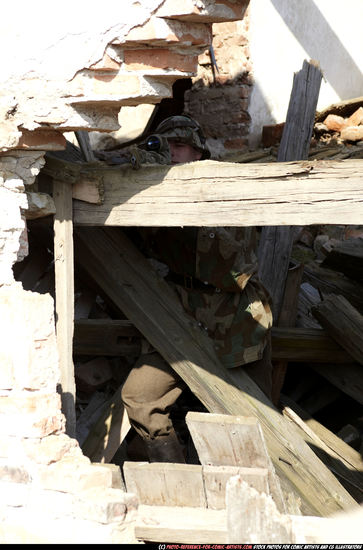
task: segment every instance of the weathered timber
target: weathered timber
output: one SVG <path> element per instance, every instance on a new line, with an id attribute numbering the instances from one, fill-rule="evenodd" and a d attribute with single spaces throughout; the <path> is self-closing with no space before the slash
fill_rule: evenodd
<path id="1" fill-rule="evenodd" d="M 56 333 L 59 358 L 62 407 L 66 420 L 66 432 L 71 438 L 76 436 L 75 387 L 74 368 L 72 354 L 73 322 L 74 314 L 73 232 L 72 215 L 72 198 L 70 184 L 61 180 L 56 180 L 53 185 L 53 195 L 56 212 L 54 218 L 54 243 L 56 308 Z"/>
<path id="2" fill-rule="evenodd" d="M 323 329 L 272 327 L 272 360 L 278 360 L 295 362 L 338 363 L 353 363 L 353 358 Z M 126 320 L 102 319 L 76 319 L 74 325 L 73 349 L 75 354 L 84 355 L 113 355 L 111 356 L 138 354 L 140 350 L 139 339 L 142 335 L 130 321 Z"/>
<path id="3" fill-rule="evenodd" d="M 262 543 L 289 543 L 293 542 L 292 524 L 290 516 L 280 513 L 270 495 L 259 493 L 254 489 L 248 486 L 246 482 L 239 476 L 234 476 L 227 482 L 226 491 L 227 519 L 227 542 L 240 544 L 247 543 L 251 544 Z"/>
<path id="4" fill-rule="evenodd" d="M 121 399 L 121 386 L 109 400 L 107 405 L 103 409 L 95 424 L 91 427 L 87 436 L 81 447 L 84 455 L 90 458 L 92 462 L 110 462 L 126 436 L 130 428 L 130 423 L 125 409 Z"/>
<path id="5" fill-rule="evenodd" d="M 76 355 L 97 355 L 120 356 L 138 355 L 141 350 L 140 338 L 141 334 L 130 321 L 124 320 L 92 319 L 80 319 L 75 321 L 74 330 L 73 350 Z M 136 339 L 131 337 L 137 337 Z"/>
<path id="6" fill-rule="evenodd" d="M 246 417 L 194 412 L 189 411 L 186 416 L 186 422 L 191 435 L 201 463 L 216 466 L 240 466 L 248 468 L 252 467 L 265 468 L 268 472 L 269 491 L 276 505 L 280 511 L 286 511 L 279 480 L 276 475 L 273 465 L 269 456 L 261 427 L 256 417 Z"/>
<path id="7" fill-rule="evenodd" d="M 91 147 L 89 136 L 88 132 L 84 131 L 75 131 L 75 133 L 76 137 L 84 158 L 86 162 L 92 162 L 96 160 Z"/>
<path id="8" fill-rule="evenodd" d="M 294 75 L 293 84 L 286 119 L 276 161 L 281 162 L 304 160 L 308 158 L 316 108 L 321 84 L 322 74 L 316 62 L 304 60 L 302 69 Z M 258 253 L 259 267 L 259 275 L 262 282 L 270 292 L 273 299 L 273 305 L 274 325 L 278 324 L 283 300 L 285 286 L 293 242 L 294 234 L 294 227 L 270 226 L 262 227 Z M 295 220 L 291 225 L 299 223 Z"/>
<path id="9" fill-rule="evenodd" d="M 296 322 L 296 327 L 308 328 L 321 330 L 322 328 L 320 324 L 313 316 L 311 312 L 311 307 L 317 303 L 321 301 L 321 294 L 317 288 L 316 288 L 308 282 L 301 283 L 298 299 L 298 310 Z M 305 276 L 305 269 L 304 274 Z"/>
<path id="10" fill-rule="evenodd" d="M 286 493 L 295 492 L 301 499 L 303 513 L 325 515 L 341 509 L 352 508 L 356 503 L 300 437 L 293 426 L 286 420 L 245 372 L 240 368 L 226 370 L 216 357 L 212 343 L 206 335 L 186 313 L 173 289 L 154 272 L 147 261 L 117 228 L 78 228 L 76 232 L 76 258 L 115 304 L 119 307 L 184 380 L 210 412 L 255 417 L 260 421 L 269 454 Z"/>
<path id="11" fill-rule="evenodd" d="M 322 263 L 322 266 L 337 270 L 343 273 L 347 276 L 360 282 L 363 282 L 363 238 L 353 238 L 342 242 L 333 248 L 326 257 Z"/>
<path id="12" fill-rule="evenodd" d="M 289 418 L 301 428 L 302 435 L 308 444 L 313 445 L 315 450 L 321 459 L 326 465 L 341 481 L 358 502 L 363 501 L 363 459 L 359 452 L 358 452 L 340 438 L 317 421 L 305 410 L 288 397 L 283 394 L 281 401 L 284 407 L 283 414 Z"/>
<path id="13" fill-rule="evenodd" d="M 298 304 L 299 290 L 303 273 L 303 265 L 299 264 L 290 268 L 287 273 L 284 293 L 279 317 L 277 323 L 281 327 L 291 327 L 295 326 Z M 272 400 L 275 405 L 278 405 L 280 393 L 284 382 L 288 364 L 288 362 L 286 361 L 273 362 L 272 381 Z"/>
<path id="14" fill-rule="evenodd" d="M 304 265 L 304 272 L 303 279 L 308 282 L 322 293 L 323 296 L 329 294 L 339 294 L 343 296 L 356 308 L 363 314 L 363 284 L 353 281 L 345 275 L 334 270 L 322 267 L 315 262 L 310 262 Z"/>
<path id="15" fill-rule="evenodd" d="M 302 328 L 299 327 L 289 328 L 272 327 L 272 360 L 286 360 L 292 362 L 305 362 L 326 363 L 349 364 L 353 362 L 353 358 L 323 329 Z"/>
<path id="16" fill-rule="evenodd" d="M 106 408 L 109 404 L 109 400 L 107 396 L 101 392 L 97 391 L 93 393 L 88 404 L 79 417 L 78 417 L 76 425 L 76 438 L 78 442 L 81 447 L 86 439 L 90 430 L 100 417 Z"/>
<path id="17" fill-rule="evenodd" d="M 203 508 L 186 507 L 174 506 L 150 506 L 141 504 L 138 508 L 138 512 L 135 527 L 135 535 L 137 539 L 147 542 L 158 542 L 173 541 L 173 543 L 200 544 L 225 544 L 227 541 L 227 529 L 226 510 L 214 510 Z"/>
<path id="18" fill-rule="evenodd" d="M 347 299 L 340 295 L 329 295 L 322 302 L 312 307 L 312 313 L 335 340 L 358 362 L 363 365 L 363 315 L 349 303 Z"/>
<path id="19" fill-rule="evenodd" d="M 315 61 L 309 61 L 304 60 L 302 69 L 294 74 L 292 90 L 287 114 L 277 158 L 277 161 L 303 160 L 308 158 L 311 139 L 322 77 L 322 72 Z"/>
<path id="20" fill-rule="evenodd" d="M 320 161 L 306 161 L 283 163 L 238 164 L 207 160 L 173 166 L 149 165 L 135 171 L 125 166 L 116 167 L 104 167 L 97 163 L 80 166 L 53 159 L 60 163 L 53 171 L 47 163 L 44 169 L 50 174 L 61 175 L 63 168 L 68 181 L 73 183 L 91 175 L 102 177 L 104 188 L 104 202 L 101 206 L 74 200 L 74 223 L 79 225 L 146 226 L 223 226 L 305 225 L 318 223 L 361 224 L 363 204 L 362 160 Z"/>
<path id="21" fill-rule="evenodd" d="M 231 477 L 237 475 L 245 482 L 247 487 L 252 487 L 258 493 L 270 493 L 267 481 L 267 470 L 262 468 L 243 468 L 223 466 L 205 466 L 184 464 L 133 462 L 125 462 L 123 468 L 127 492 L 136 494 L 141 505 L 164 506 L 170 507 L 174 506 L 200 508 L 207 508 L 213 510 L 222 510 L 226 508 L 226 486 Z"/>
<path id="22" fill-rule="evenodd" d="M 141 462 L 124 462 L 123 469 L 127 492 L 137 494 L 140 504 L 156 505 L 179 506 L 188 506 L 206 508 L 207 506 L 205 491 L 203 484 L 202 466 L 194 464 L 155 463 Z"/>
<path id="23" fill-rule="evenodd" d="M 171 541 L 175 543 L 194 544 L 228 544 L 227 519 L 226 510 L 214 510 L 199 508 L 139 505 L 135 528 L 135 536 L 141 541 L 147 541 L 160 542 Z M 286 522 L 291 521 L 293 543 L 347 544 L 352 543 L 360 545 L 361 539 L 361 530 L 363 511 L 360 506 L 347 513 L 340 513 L 331 518 L 325 518 L 310 516 L 289 515 L 284 517 Z M 242 539 L 238 539 L 239 546 Z"/>

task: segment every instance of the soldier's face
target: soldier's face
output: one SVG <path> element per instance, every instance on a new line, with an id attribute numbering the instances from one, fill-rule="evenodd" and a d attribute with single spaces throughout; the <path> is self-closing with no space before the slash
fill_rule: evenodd
<path id="1" fill-rule="evenodd" d="M 171 156 L 171 164 L 185 163 L 193 161 L 200 160 L 202 153 L 191 146 L 191 145 L 175 141 L 169 140 L 169 144 Z"/>

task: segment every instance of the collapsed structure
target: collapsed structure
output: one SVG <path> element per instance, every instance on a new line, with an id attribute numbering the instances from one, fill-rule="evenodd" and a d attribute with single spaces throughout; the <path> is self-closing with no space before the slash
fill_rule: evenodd
<path id="1" fill-rule="evenodd" d="M 129 169 L 106 169 L 94 163 L 65 163 L 44 154 L 66 148 L 64 132 L 94 131 L 106 133 L 117 131 L 120 107 L 156 103 L 173 95 L 173 83 L 196 75 L 199 55 L 209 56 L 211 80 L 221 85 L 228 79 L 213 61 L 212 24 L 235 25 L 244 20 L 248 1 L 149 0 L 142 3 L 129 1 L 123 8 L 123 23 L 114 23 L 105 9 L 92 27 L 80 27 L 81 40 L 60 33 L 39 57 L 16 64 L 8 79 L 1 105 L 1 225 L 0 229 L 1 387 L 1 540 L 5 542 L 136 542 L 143 539 L 134 533 L 140 496 L 125 487 L 119 468 L 110 462 L 128 430 L 117 391 L 111 401 L 113 414 L 97 418 L 107 431 L 97 438 L 97 449 L 80 446 L 76 437 L 76 393 L 73 359 L 74 316 L 74 265 L 79 265 L 132 324 L 120 318 L 114 351 L 126 335 L 141 331 L 164 355 L 210 412 L 258 418 L 267 450 L 264 465 L 268 471 L 270 488 L 280 514 L 322 516 L 357 507 L 357 502 L 313 452 L 290 422 L 263 396 L 243 372 L 233 379 L 221 372 L 209 344 L 187 322 L 160 281 L 144 265 L 145 281 L 137 278 L 141 259 L 114 226 L 143 225 L 296 225 L 296 208 L 301 225 L 320 223 L 359 224 L 361 220 L 361 159 L 329 165 L 307 164 L 246 165 L 205 161 L 196 174 L 194 165 L 135 172 Z M 247 148 L 248 123 L 247 102 L 252 82 L 246 69 L 225 88 L 189 88 L 185 105 L 194 116 L 201 103 L 195 96 L 230 96 L 239 120 L 224 120 L 220 136 L 208 131 L 216 158 L 229 150 Z M 36 244 L 48 231 L 54 232 L 55 306 L 45 277 L 41 279 L 46 293 L 41 292 L 40 276 L 32 267 L 47 264 L 46 249 Z M 174 195 L 179 190 L 177 206 L 160 198 L 172 187 Z M 280 199 L 296 193 L 296 181 L 301 183 L 300 192 L 290 204 Z M 44 259 L 34 264 L 25 261 L 33 251 Z M 357 473 L 348 479 L 361 492 L 361 481 Z M 246 68 L 248 64 L 247 45 L 242 39 L 235 47 L 244 48 Z M 188 198 L 185 192 L 185 181 L 193 181 Z M 269 189 L 256 187 L 261 180 L 269 181 Z M 73 223 L 75 227 L 76 253 L 73 257 Z M 354 455 L 354 470 L 359 470 L 359 459 Z M 89 344 L 91 323 L 85 328 Z M 164 306 L 156 299 L 162 290 Z M 354 360 L 361 362 L 359 353 L 353 351 Z M 169 327 L 167 344 L 162 332 Z M 82 345 L 78 332 L 75 345 Z M 177 311 L 177 323 L 170 311 Z"/>

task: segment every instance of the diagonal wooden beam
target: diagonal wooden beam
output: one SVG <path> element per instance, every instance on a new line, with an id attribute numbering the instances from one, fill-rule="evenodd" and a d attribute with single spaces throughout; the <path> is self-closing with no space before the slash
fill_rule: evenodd
<path id="1" fill-rule="evenodd" d="M 217 359 L 211 341 L 197 325 L 195 321 L 185 313 L 174 291 L 152 269 L 147 261 L 117 228 L 78 228 L 75 233 L 76 259 L 108 296 L 126 315 L 178 373 L 210 412 L 257 417 L 261 425 L 267 447 L 285 494 L 293 492 L 301 498 L 302 514 L 325 516 L 339 510 L 351 508 L 358 505 L 302 439 L 293 425 L 284 418 L 242 368 L 226 370 Z"/>

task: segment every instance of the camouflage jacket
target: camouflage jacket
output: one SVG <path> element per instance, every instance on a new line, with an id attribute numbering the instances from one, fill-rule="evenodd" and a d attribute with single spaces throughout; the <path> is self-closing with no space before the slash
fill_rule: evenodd
<path id="1" fill-rule="evenodd" d="M 181 228 L 163 227 L 161 228 L 140 228 L 139 233 L 142 237 L 144 251 L 146 255 L 166 264 L 171 274 L 183 275 L 187 285 L 171 283 L 178 293 L 186 312 L 194 317 L 200 326 L 205 329 L 213 341 L 217 354 L 226 367 L 230 368 L 256 361 L 262 357 L 268 331 L 272 324 L 272 318 L 270 297 L 257 277 L 257 261 L 255 253 L 256 229 L 252 227 L 189 227 Z M 207 285 L 205 291 L 200 283 L 195 289 L 190 276 Z"/>

